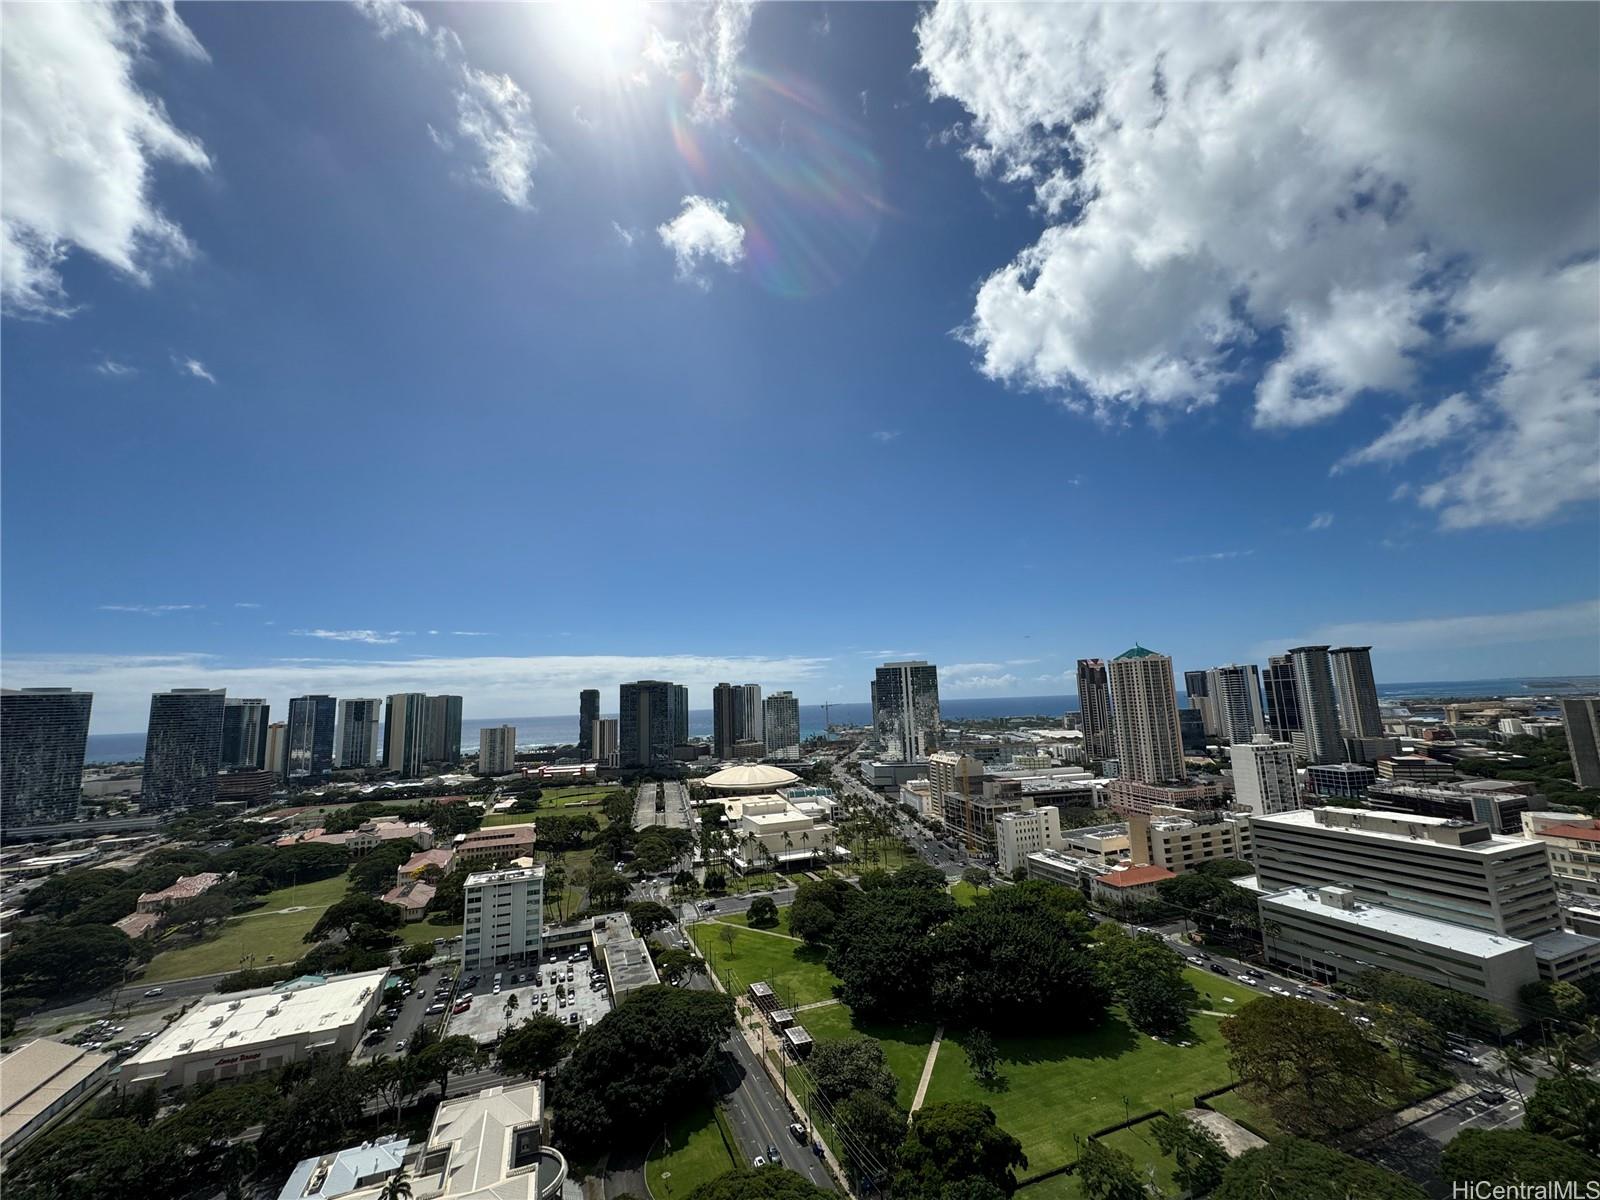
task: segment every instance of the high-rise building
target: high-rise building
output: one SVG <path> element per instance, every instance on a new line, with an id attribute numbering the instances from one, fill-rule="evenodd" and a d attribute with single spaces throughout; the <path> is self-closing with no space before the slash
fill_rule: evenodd
<path id="1" fill-rule="evenodd" d="M 719 762 L 731 759 L 733 746 L 738 740 L 738 725 L 739 689 L 734 685 L 721 681 L 713 689 L 713 755 Z"/>
<path id="2" fill-rule="evenodd" d="M 1268 732 L 1277 740 L 1293 742 L 1293 734 L 1302 731 L 1300 708 L 1292 658 L 1288 654 L 1269 657 L 1268 666 L 1263 678 L 1265 698 L 1265 718 Z"/>
<path id="3" fill-rule="evenodd" d="M 1295 647 L 1288 652 L 1292 661 L 1302 724 L 1306 735 L 1306 753 L 1310 762 L 1319 764 L 1343 761 L 1343 744 L 1341 739 L 1335 690 L 1326 645 Z"/>
<path id="4" fill-rule="evenodd" d="M 619 765 L 626 767 L 649 767 L 671 761 L 672 741 L 673 684 L 665 681 L 643 680 L 619 685 Z"/>
<path id="5" fill-rule="evenodd" d="M 1113 720 L 1121 779 L 1150 784 L 1177 782 L 1186 778 L 1171 658 L 1137 645 L 1111 661 L 1108 672 L 1113 705 Z"/>
<path id="6" fill-rule="evenodd" d="M 936 666 L 920 660 L 885 663 L 875 671 L 875 731 L 886 758 L 908 763 L 925 759 L 938 748 L 941 724 Z"/>
<path id="7" fill-rule="evenodd" d="M 337 705 L 334 697 L 318 694 L 292 698 L 288 704 L 288 778 L 293 779 L 317 779 L 326 776 L 333 769 Z"/>
<path id="8" fill-rule="evenodd" d="M 766 751 L 769 756 L 784 758 L 799 758 L 800 730 L 798 701 L 790 691 L 779 691 L 766 698 L 763 707 L 763 713 Z"/>
<path id="9" fill-rule="evenodd" d="M 761 690 L 758 684 L 743 684 L 738 687 L 738 741 L 764 742 L 764 725 Z"/>
<path id="10" fill-rule="evenodd" d="M 1569 750 L 1573 764 L 1575 781 L 1581 788 L 1600 788 L 1600 696 L 1562 698 L 1560 702 Z"/>
<path id="11" fill-rule="evenodd" d="M 269 705 L 262 699 L 231 698 L 224 702 L 221 766 L 225 769 L 257 769 L 263 766 L 265 759 L 267 729 L 269 722 Z"/>
<path id="12" fill-rule="evenodd" d="M 582 689 L 579 695 L 579 733 L 577 741 L 577 749 L 581 760 L 588 760 L 594 756 L 593 735 L 593 723 L 599 719 L 599 706 L 600 694 L 598 689 Z"/>
<path id="13" fill-rule="evenodd" d="M 1214 716 L 1215 728 L 1211 730 L 1224 746 L 1247 742 L 1265 730 L 1259 673 L 1255 665 L 1230 664 L 1206 671 L 1208 704 Z"/>
<path id="14" fill-rule="evenodd" d="M 263 768 L 279 779 L 286 777 L 287 766 L 287 722 L 275 722 L 268 725 L 263 756 Z"/>
<path id="15" fill-rule="evenodd" d="M 538 963 L 542 946 L 544 866 L 468 874 L 463 887 L 464 913 L 462 954 L 464 970 L 473 972 Z"/>
<path id="16" fill-rule="evenodd" d="M 1260 815 L 1294 810 L 1300 807 L 1293 747 L 1290 743 L 1277 741 L 1265 734 L 1258 734 L 1250 742 L 1235 742 L 1230 749 L 1235 793 L 1234 808 Z"/>
<path id="17" fill-rule="evenodd" d="M 342 699 L 339 704 L 336 732 L 336 765 L 341 768 L 354 769 L 376 767 L 379 760 L 379 730 L 382 717 L 382 702 L 376 698 Z"/>
<path id="18" fill-rule="evenodd" d="M 1216 709 L 1212 701 L 1209 672 L 1205 670 L 1191 670 L 1185 672 L 1185 692 L 1188 702 L 1188 707 L 1197 711 L 1201 714 L 1204 731 L 1207 737 L 1215 737 L 1218 733 L 1218 718 Z"/>
<path id="19" fill-rule="evenodd" d="M 591 725 L 591 742 L 593 759 L 598 765 L 615 767 L 619 764 L 618 729 L 619 722 L 617 718 L 597 718 Z"/>
<path id="20" fill-rule="evenodd" d="M 1081 718 L 1080 727 L 1085 736 L 1085 750 L 1088 757 L 1095 761 L 1115 757 L 1110 697 L 1107 668 L 1100 658 L 1077 660 L 1077 683 Z"/>
<path id="21" fill-rule="evenodd" d="M 515 770 L 515 755 L 516 729 L 508 724 L 496 727 L 483 727 L 479 733 L 479 756 L 478 773 L 484 775 L 505 775 Z"/>
<path id="22" fill-rule="evenodd" d="M 1336 647 L 1329 652 L 1335 684 L 1341 729 L 1345 735 L 1358 738 L 1379 738 L 1384 732 L 1370 654 L 1371 646 Z"/>
<path id="23" fill-rule="evenodd" d="M 687 745 L 689 738 L 689 703 L 688 688 L 684 685 L 673 684 L 671 691 L 672 708 L 671 733 L 673 746 Z"/>
<path id="24" fill-rule="evenodd" d="M 455 695 L 428 696 L 427 731 L 425 754 L 427 761 L 444 764 L 457 764 L 461 758 L 462 697 Z"/>
<path id="25" fill-rule="evenodd" d="M 0 823 L 8 828 L 69 821 L 76 817 L 82 790 L 82 775 L 93 694 L 60 687 L 33 687 L 0 691 Z"/>
<path id="26" fill-rule="evenodd" d="M 384 767 L 405 777 L 420 775 L 429 747 L 429 698 L 423 693 L 390 694 L 386 700 L 383 736 L 384 744 Z"/>
<path id="27" fill-rule="evenodd" d="M 175 689 L 152 695 L 140 804 L 142 813 L 160 813 L 214 803 L 220 762 L 225 689 Z"/>

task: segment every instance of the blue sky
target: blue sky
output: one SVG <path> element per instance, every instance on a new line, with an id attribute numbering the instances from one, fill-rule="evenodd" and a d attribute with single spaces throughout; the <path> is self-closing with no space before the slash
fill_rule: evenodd
<path id="1" fill-rule="evenodd" d="M 804 701 L 863 700 L 874 661 L 908 653 L 940 662 L 948 695 L 1059 693 L 1076 657 L 1114 654 L 1136 640 L 1174 655 L 1180 669 L 1254 659 L 1305 639 L 1371 642 L 1381 680 L 1600 671 L 1600 175 L 1594 7 L 1413 6 L 1344 16 L 1313 6 L 1224 10 L 1083 8 L 714 4 L 706 7 L 417 5 L 6 6 L 3 646 L 7 686 L 66 682 L 97 691 L 96 731 L 138 729 L 152 688 L 207 684 L 246 694 L 460 690 L 469 716 L 565 712 L 577 687 L 645 676 L 792 686 Z"/>

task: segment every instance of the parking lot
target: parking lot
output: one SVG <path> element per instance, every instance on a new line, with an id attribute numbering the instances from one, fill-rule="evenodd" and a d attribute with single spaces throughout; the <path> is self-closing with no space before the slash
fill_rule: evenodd
<path id="1" fill-rule="evenodd" d="M 565 955 L 544 960 L 539 967 L 502 969 L 500 991 L 496 994 L 493 971 L 480 972 L 476 985 L 470 989 L 471 1007 L 451 1014 L 446 1033 L 469 1036 L 483 1044 L 497 1040 L 508 1025 L 539 1012 L 567 1022 L 582 1031 L 611 1010 L 610 990 L 602 974 L 595 978 L 592 960 L 587 954 L 580 956 Z M 456 1007 L 470 994 L 464 986 L 457 992 Z M 508 1016 L 507 1002 L 514 997 L 517 1003 Z"/>

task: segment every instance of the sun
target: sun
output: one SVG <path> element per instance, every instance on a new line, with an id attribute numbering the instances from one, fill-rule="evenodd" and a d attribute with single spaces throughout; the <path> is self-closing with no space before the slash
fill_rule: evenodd
<path id="1" fill-rule="evenodd" d="M 554 43 L 553 50 L 570 61 L 575 69 L 613 75 L 632 72 L 636 69 L 650 28 L 645 5 L 641 0 L 567 0 L 548 6 Z"/>

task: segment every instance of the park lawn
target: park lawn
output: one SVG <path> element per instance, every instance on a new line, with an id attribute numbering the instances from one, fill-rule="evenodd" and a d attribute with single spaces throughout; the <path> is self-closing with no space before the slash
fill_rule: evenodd
<path id="1" fill-rule="evenodd" d="M 1265 1108 L 1252 1102 L 1238 1088 L 1207 1099 L 1207 1106 L 1231 1119 L 1270 1141 L 1284 1136 L 1284 1131 Z"/>
<path id="2" fill-rule="evenodd" d="M 286 908 L 301 906 L 320 909 L 331 905 L 341 899 L 349 888 L 347 876 L 343 874 L 316 881 L 299 883 L 273 890 L 258 897 L 261 903 L 240 918 L 270 913 Z"/>
<path id="3" fill-rule="evenodd" d="M 964 880 L 958 880 L 952 884 L 949 891 L 959 906 L 966 907 L 974 905 L 980 893 L 979 889 Z M 987 894 L 990 889 L 984 889 L 981 894 Z"/>
<path id="4" fill-rule="evenodd" d="M 730 923 L 700 922 L 689 926 L 691 935 L 712 969 L 736 995 L 745 996 L 750 983 L 764 980 L 772 985 L 781 1002 L 791 1007 L 833 998 L 833 987 L 840 981 L 823 964 L 824 951 L 807 947 L 801 942 L 741 928 Z M 721 931 L 732 931 L 732 945 L 723 940 Z"/>
<path id="5" fill-rule="evenodd" d="M 576 787 L 572 788 L 550 789 L 543 790 L 539 802 L 543 806 L 566 807 L 588 805 L 599 807 L 606 797 L 612 793 L 626 789 L 610 787 Z"/>
<path id="6" fill-rule="evenodd" d="M 683 1112 L 665 1131 L 665 1139 L 657 1142 L 647 1159 L 646 1176 L 650 1194 L 663 1200 L 670 1196 L 683 1197 L 700 1185 L 714 1179 L 738 1166 L 723 1137 L 710 1102 L 702 1101 Z M 664 1173 L 670 1173 L 670 1179 L 663 1179 Z"/>
<path id="7" fill-rule="evenodd" d="M 846 844 L 852 854 L 845 866 L 859 872 L 877 868 L 893 871 L 911 862 L 920 861 L 919 856 L 914 853 L 902 842 L 892 841 L 886 843 L 873 841 L 859 840 Z"/>
<path id="8" fill-rule="evenodd" d="M 902 1107 L 909 1108 L 917 1087 L 934 1031 L 932 1023 L 890 1024 L 857 1019 L 850 1008 L 841 1003 L 797 1013 L 797 1020 L 817 1042 L 839 1040 L 855 1036 L 866 1036 L 880 1041 L 886 1059 L 898 1082 L 897 1100 Z"/>
<path id="9" fill-rule="evenodd" d="M 1199 1008 L 1234 1014 L 1251 1001 L 1260 997 L 1258 993 L 1230 979 L 1205 969 L 1185 967 L 1184 975 L 1199 994 Z"/>
<path id="10" fill-rule="evenodd" d="M 769 927 L 768 932 L 791 935 L 790 922 L 790 905 L 778 906 L 778 924 L 774 927 Z M 748 927 L 748 911 L 736 913 L 731 913 L 714 918 L 718 921 L 740 927 Z"/>
<path id="11" fill-rule="evenodd" d="M 324 906 L 288 914 L 268 913 L 247 916 L 225 922 L 222 934 L 209 940 L 161 952 L 152 960 L 141 980 L 148 983 L 230 972 L 240 969 L 246 956 L 254 956 L 254 967 L 261 967 L 292 962 L 311 948 L 303 942 L 303 935 L 315 926 Z"/>
<path id="12" fill-rule="evenodd" d="M 513 813 L 508 811 L 501 813 L 491 813 L 485 816 L 482 823 L 483 827 L 536 823 L 537 814 L 532 812 Z"/>
<path id="13" fill-rule="evenodd" d="M 404 924 L 396 932 L 406 945 L 431 944 L 438 938 L 448 939 L 461 933 L 462 927 L 460 923 L 441 925 L 435 925 L 428 918 Z"/>
<path id="14" fill-rule="evenodd" d="M 1160 1042 L 1134 1031 L 1113 1008 L 1099 1027 L 1073 1032 L 995 1038 L 1001 1081 L 992 1090 L 974 1080 L 958 1034 L 944 1039 L 924 1103 L 968 1099 L 993 1108 L 1000 1124 L 1020 1140 L 1029 1160 L 1029 1175 L 1076 1160 L 1075 1139 L 1142 1113 L 1191 1106 L 1194 1095 L 1228 1083 L 1229 1073 L 1219 1019 L 1197 1014 L 1192 1021 L 1194 1044 L 1186 1048 Z"/>

